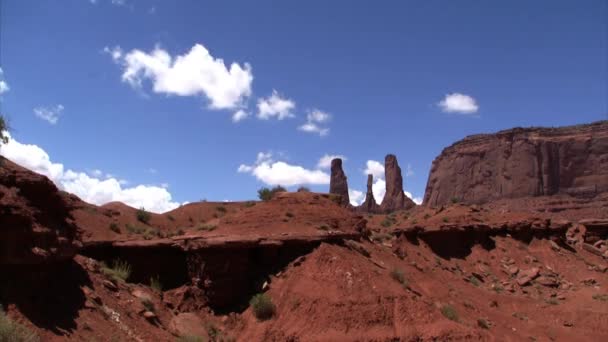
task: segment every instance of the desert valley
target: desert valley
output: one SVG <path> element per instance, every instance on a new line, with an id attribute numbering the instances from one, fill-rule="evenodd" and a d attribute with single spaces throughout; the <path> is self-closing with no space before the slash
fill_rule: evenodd
<path id="1" fill-rule="evenodd" d="M 348 181 L 359 175 L 345 175 L 340 158 L 332 160 L 330 186 L 327 193 L 310 192 L 306 187 L 293 192 L 280 188 L 260 190 L 260 199 L 242 202 L 194 202 L 159 215 L 115 201 L 98 207 L 60 189 L 49 179 L 1 157 L 0 174 L 0 303 L 5 310 L 0 317 L 0 341 L 515 341 L 608 341 L 608 120 L 575 126 L 552 128 L 518 128 L 467 137 L 444 149 L 432 164 L 422 204 L 417 205 L 404 194 L 404 181 L 397 157 L 389 153 L 385 159 L 386 194 L 379 205 L 374 198 L 371 174 L 365 200 L 358 206 L 350 205 Z"/>

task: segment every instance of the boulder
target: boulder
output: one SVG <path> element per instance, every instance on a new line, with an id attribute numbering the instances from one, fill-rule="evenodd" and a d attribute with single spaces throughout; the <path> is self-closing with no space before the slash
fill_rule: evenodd
<path id="1" fill-rule="evenodd" d="M 171 319 L 169 324 L 169 328 L 170 332 L 177 336 L 195 336 L 199 337 L 203 340 L 207 340 L 208 336 L 203 320 L 194 313 L 187 312 L 185 313 L 180 313 Z"/>
<path id="2" fill-rule="evenodd" d="M 539 268 L 535 267 L 527 270 L 521 270 L 516 280 L 517 284 L 521 286 L 525 286 L 530 284 L 530 282 L 539 276 Z"/>
<path id="3" fill-rule="evenodd" d="M 330 188 L 329 193 L 341 196 L 340 203 L 345 206 L 349 206 L 350 202 L 348 191 L 348 187 L 347 178 L 342 168 L 342 161 L 340 158 L 336 158 L 331 161 L 331 167 Z"/>

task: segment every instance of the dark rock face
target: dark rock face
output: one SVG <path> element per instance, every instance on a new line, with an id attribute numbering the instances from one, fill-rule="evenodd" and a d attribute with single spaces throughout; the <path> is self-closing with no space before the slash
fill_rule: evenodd
<path id="1" fill-rule="evenodd" d="M 601 193 L 608 192 L 608 121 L 602 121 L 591 124 L 556 128 L 516 128 L 495 133 L 469 136 L 445 149 L 433 162 L 425 192 L 424 206 L 437 206 L 449 203 L 454 200 L 466 203 L 484 203 L 495 199 L 564 194 L 584 198 L 591 198 Z"/>
<path id="2" fill-rule="evenodd" d="M 350 202 L 348 191 L 348 187 L 347 178 L 342 168 L 342 160 L 339 158 L 334 158 L 331 163 L 330 193 L 342 196 L 341 197 L 341 205 L 348 206 Z"/>
<path id="3" fill-rule="evenodd" d="M 19 166 L 0 156 L 0 265 L 29 265 L 46 263 L 71 259 L 75 255 L 80 244 L 77 238 L 77 228 L 70 216 L 70 205 L 67 196 L 62 195 L 55 185 L 47 178 Z"/>
<path id="4" fill-rule="evenodd" d="M 386 193 L 380 207 L 381 211 L 386 212 L 402 209 L 408 209 L 415 206 L 415 203 L 404 194 L 402 174 L 395 155 L 389 154 L 385 158 L 385 169 Z"/>
<path id="5" fill-rule="evenodd" d="M 365 199 L 363 203 L 358 207 L 357 206 L 357 210 L 363 212 L 374 213 L 379 211 L 379 207 L 375 200 L 372 189 L 373 181 L 373 175 L 369 173 L 367 181 L 367 190 Z"/>

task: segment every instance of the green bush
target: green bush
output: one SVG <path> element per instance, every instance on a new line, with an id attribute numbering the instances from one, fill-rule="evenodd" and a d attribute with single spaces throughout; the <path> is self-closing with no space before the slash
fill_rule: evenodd
<path id="1" fill-rule="evenodd" d="M 602 301 L 608 301 L 608 294 L 596 294 L 591 297 L 595 300 Z"/>
<path id="2" fill-rule="evenodd" d="M 274 196 L 276 194 L 280 192 L 286 192 L 287 190 L 283 187 L 279 185 L 277 186 L 276 186 L 271 189 L 264 187 L 258 190 L 258 195 L 259 199 L 263 201 L 267 201 L 271 200 Z"/>
<path id="3" fill-rule="evenodd" d="M 272 302 L 271 298 L 266 294 L 256 294 L 250 301 L 250 306 L 252 307 L 253 313 L 258 320 L 266 320 L 271 318 L 275 315 L 276 309 L 275 305 Z"/>
<path id="4" fill-rule="evenodd" d="M 453 321 L 459 322 L 459 319 L 458 315 L 454 307 L 448 304 L 441 307 L 441 312 L 443 315 L 445 317 Z"/>
<path id="5" fill-rule="evenodd" d="M 5 313 L 0 305 L 0 342 L 34 342 L 40 341 L 39 337 L 35 333 L 31 331 L 26 327 L 11 320 Z"/>
<path id="6" fill-rule="evenodd" d="M 445 223 L 449 222 L 449 218 L 448 217 L 444 217 L 443 216 L 442 221 Z"/>
<path id="7" fill-rule="evenodd" d="M 455 204 L 460 202 L 459 198 L 455 197 L 452 197 L 451 199 L 451 203 Z"/>
<path id="8" fill-rule="evenodd" d="M 137 220 L 145 224 L 147 224 L 150 220 L 151 218 L 151 214 L 144 209 L 146 208 L 141 207 L 141 208 L 137 210 L 136 215 Z"/>
<path id="9" fill-rule="evenodd" d="M 300 186 L 297 190 L 297 192 L 310 192 L 310 189 L 309 188 L 304 186 Z"/>
<path id="10" fill-rule="evenodd" d="M 109 229 L 115 232 L 116 233 L 120 234 L 121 233 L 121 229 L 119 227 L 116 223 L 112 223 L 109 225 Z"/>
<path id="11" fill-rule="evenodd" d="M 478 326 L 484 329 L 490 329 L 490 325 L 488 321 L 484 319 L 481 318 L 477 320 L 477 322 Z"/>
<path id="12" fill-rule="evenodd" d="M 403 272 L 404 271 L 402 271 L 398 269 L 393 269 L 390 274 L 391 278 L 393 279 L 399 283 L 405 288 L 406 288 L 410 285 L 409 284 Z"/>
<path id="13" fill-rule="evenodd" d="M 249 202 L 245 202 L 244 206 L 247 208 L 248 208 L 252 207 L 256 205 L 256 202 L 252 201 L 247 201 Z"/>
<path id="14" fill-rule="evenodd" d="M 158 292 L 162 292 L 163 288 L 162 284 L 160 281 L 160 277 L 158 276 L 154 277 L 151 277 L 150 280 L 150 287 L 156 291 Z"/>
<path id="15" fill-rule="evenodd" d="M 126 262 L 116 259 L 113 263 L 111 268 L 104 262 L 102 262 L 101 269 L 103 273 L 111 278 L 116 281 L 126 282 L 129 277 L 131 273 L 131 266 Z"/>
<path id="16" fill-rule="evenodd" d="M 223 206 L 218 206 L 217 205 L 216 210 L 222 213 L 226 213 L 227 209 Z"/>

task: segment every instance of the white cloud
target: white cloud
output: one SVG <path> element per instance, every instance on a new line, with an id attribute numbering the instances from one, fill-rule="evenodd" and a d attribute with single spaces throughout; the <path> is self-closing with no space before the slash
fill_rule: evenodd
<path id="1" fill-rule="evenodd" d="M 360 205 L 363 201 L 365 197 L 365 194 L 361 191 L 350 189 L 349 190 L 349 195 L 350 203 L 351 205 L 356 206 Z"/>
<path id="2" fill-rule="evenodd" d="M 411 199 L 418 205 L 420 205 L 422 202 L 422 198 L 420 197 L 413 197 L 413 196 L 410 192 L 406 191 L 404 191 L 404 193 L 407 197 Z"/>
<path id="3" fill-rule="evenodd" d="M 242 109 L 239 109 L 234 113 L 232 117 L 232 121 L 236 123 L 241 121 L 247 118 L 250 114 L 246 111 Z"/>
<path id="4" fill-rule="evenodd" d="M 290 186 L 306 184 L 317 185 L 324 185 L 329 184 L 330 175 L 320 170 L 312 170 L 296 165 L 292 165 L 282 161 L 273 161 L 271 153 L 264 153 L 260 152 L 254 165 L 241 164 L 237 170 L 239 173 L 250 173 L 265 184 L 274 186 L 275 185 Z"/>
<path id="5" fill-rule="evenodd" d="M 109 177 L 102 179 L 100 170 L 93 170 L 90 175 L 84 172 L 77 172 L 69 169 L 65 169 L 63 164 L 52 162 L 46 151 L 36 145 L 23 144 L 11 138 L 9 143 L 0 147 L 1 154 L 14 162 L 35 172 L 42 174 L 48 177 L 61 189 L 74 194 L 87 202 L 100 205 L 113 201 L 120 201 L 136 208 L 143 207 L 152 212 L 160 213 L 168 211 L 178 207 L 179 203 L 172 201 L 172 196 L 163 186 L 139 185 L 123 189 L 124 181 Z"/>
<path id="6" fill-rule="evenodd" d="M 372 190 L 374 197 L 375 200 L 377 204 L 381 204 L 382 201 L 385 195 L 386 189 L 386 183 L 384 179 L 382 178 L 377 178 L 372 185 Z"/>
<path id="7" fill-rule="evenodd" d="M 266 120 L 276 117 L 278 120 L 282 120 L 286 118 L 291 118 L 295 116 L 292 112 L 295 108 L 295 103 L 293 100 L 281 97 L 281 95 L 274 89 L 272 93 L 268 98 L 260 98 L 257 103 L 258 111 L 257 116 L 259 119 Z"/>
<path id="8" fill-rule="evenodd" d="M 444 99 L 439 102 L 438 105 L 442 110 L 444 112 L 450 113 L 471 114 L 476 113 L 479 109 L 475 99 L 471 96 L 458 93 L 454 93 L 450 94 L 447 94 Z"/>
<path id="9" fill-rule="evenodd" d="M 126 5 L 126 0 L 111 0 L 111 4 L 118 6 L 122 6 Z"/>
<path id="10" fill-rule="evenodd" d="M 40 107 L 34 108 L 34 112 L 37 117 L 46 121 L 53 125 L 57 123 L 59 119 L 59 117 L 62 113 L 64 109 L 64 106 L 60 104 L 54 106 L 48 107 Z"/>
<path id="11" fill-rule="evenodd" d="M 3 71 L 1 67 L 0 69 L 0 95 L 4 93 L 9 91 L 10 89 L 7 82 L 5 81 L 3 75 Z"/>
<path id="12" fill-rule="evenodd" d="M 410 177 L 414 175 L 414 172 L 412 167 L 411 164 L 408 163 L 406 168 L 405 175 L 406 177 Z"/>
<path id="13" fill-rule="evenodd" d="M 145 80 L 151 81 L 153 92 L 182 96 L 189 96 L 204 95 L 209 101 L 210 109 L 234 109 L 240 107 L 251 94 L 251 86 L 253 79 L 250 65 L 246 62 L 242 65 L 233 62 L 229 68 L 225 65 L 223 59 L 213 57 L 203 44 L 195 44 L 190 51 L 182 55 L 171 56 L 167 51 L 157 46 L 149 53 L 136 49 L 124 54 L 120 47 L 110 48 L 104 48 L 105 52 L 109 53 L 115 61 L 123 67 L 122 81 L 127 83 L 136 89 L 140 89 Z"/>
<path id="14" fill-rule="evenodd" d="M 336 158 L 339 158 L 346 162 L 347 158 L 345 156 L 341 155 L 332 155 L 326 154 L 320 158 L 317 165 L 317 168 L 322 169 L 327 169 L 331 167 L 331 161 Z"/>
<path id="15" fill-rule="evenodd" d="M 366 168 L 363 172 L 365 175 L 372 174 L 374 178 L 375 179 L 380 178 L 384 178 L 385 171 L 384 166 L 383 164 L 377 161 L 373 160 L 368 160 L 366 163 Z"/>
<path id="16" fill-rule="evenodd" d="M 326 127 L 322 127 L 321 124 L 327 123 L 331 119 L 331 115 L 318 109 L 314 109 L 307 114 L 307 122 L 297 128 L 305 132 L 313 133 L 317 133 L 321 136 L 325 136 L 329 133 L 330 129 Z"/>

